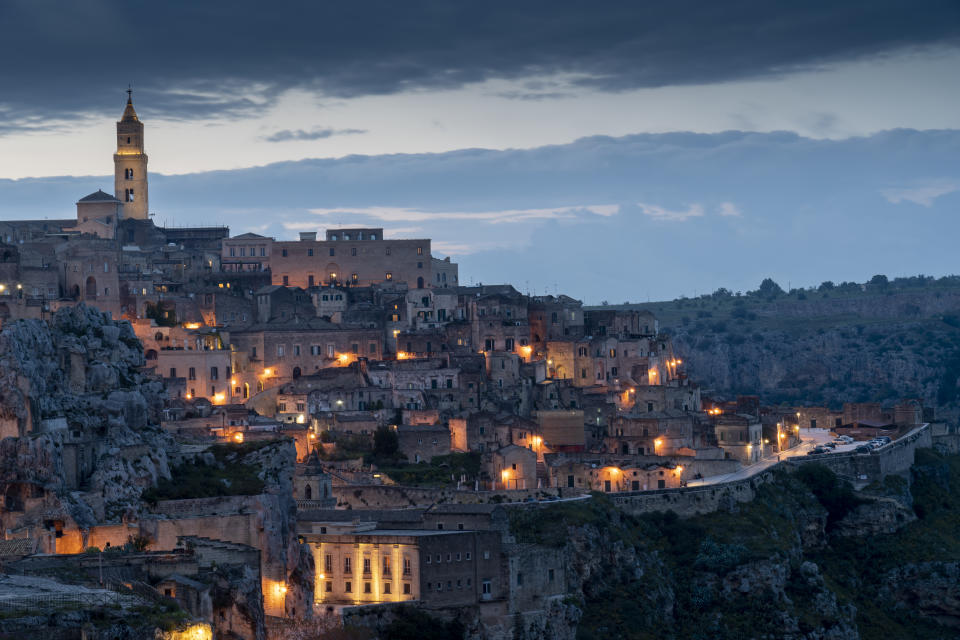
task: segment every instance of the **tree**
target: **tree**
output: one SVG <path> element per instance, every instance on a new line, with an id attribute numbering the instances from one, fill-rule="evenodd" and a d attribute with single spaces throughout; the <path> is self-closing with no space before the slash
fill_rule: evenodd
<path id="1" fill-rule="evenodd" d="M 887 276 L 881 274 L 877 274 L 872 277 L 868 284 L 884 290 L 888 286 L 889 282 Z"/>
<path id="2" fill-rule="evenodd" d="M 385 426 L 381 426 L 374 432 L 374 442 L 373 455 L 378 458 L 389 458 L 394 456 L 397 452 L 399 448 L 399 443 L 397 433 L 392 429 Z"/>
<path id="3" fill-rule="evenodd" d="M 760 296 L 767 299 L 771 299 L 783 294 L 783 289 L 774 281 L 770 278 L 765 278 L 761 283 L 758 292 Z"/>
<path id="4" fill-rule="evenodd" d="M 821 283 L 818 289 L 822 292 L 833 290 L 835 286 L 833 282 L 828 280 Z"/>

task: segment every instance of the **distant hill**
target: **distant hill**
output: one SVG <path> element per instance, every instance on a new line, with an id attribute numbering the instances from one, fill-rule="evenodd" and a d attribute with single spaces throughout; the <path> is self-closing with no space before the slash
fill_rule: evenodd
<path id="1" fill-rule="evenodd" d="M 784 291 L 768 278 L 758 290 L 738 295 L 722 289 L 699 298 L 620 306 L 651 310 L 660 320 L 661 328 L 672 335 L 677 353 L 684 354 L 689 375 L 716 394 L 760 393 L 766 401 L 834 405 L 847 401 L 894 401 L 903 397 L 921 397 L 926 403 L 956 409 L 960 395 L 960 276 L 950 276 L 938 279 L 922 276 L 889 280 L 884 276 L 875 276 L 869 283 L 825 283 L 815 288 Z"/>

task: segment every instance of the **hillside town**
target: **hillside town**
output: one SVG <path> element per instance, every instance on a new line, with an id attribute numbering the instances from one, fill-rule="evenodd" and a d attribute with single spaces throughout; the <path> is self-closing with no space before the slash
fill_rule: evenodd
<path id="1" fill-rule="evenodd" d="M 159 227 L 151 217 L 144 127 L 129 97 L 118 124 L 114 187 L 77 198 L 75 218 L 0 222 L 0 439 L 0 614 L 0 637 L 26 637 L 30 608 L 56 601 L 109 610 L 103 629 L 132 623 L 132 610 L 169 638 L 292 638 L 298 625 L 371 627 L 405 602 L 444 619 L 458 619 L 474 638 L 548 637 L 573 638 L 579 613 L 568 598 L 580 576 L 557 549 L 517 541 L 510 524 L 515 514 L 608 495 L 626 512 L 704 513 L 750 497 L 772 468 L 808 458 L 836 459 L 836 474 L 861 486 L 910 465 L 914 446 L 955 435 L 921 400 L 906 398 L 893 406 L 849 401 L 841 407 L 767 406 L 759 396 L 722 397 L 702 389 L 654 315 L 644 310 L 591 308 L 566 295 L 526 295 L 508 283 L 464 285 L 457 263 L 434 252 L 429 238 L 393 238 L 387 228 L 343 227 L 304 232 L 291 241 L 217 227 Z M 109 637 L 89 627 L 85 638 Z"/>

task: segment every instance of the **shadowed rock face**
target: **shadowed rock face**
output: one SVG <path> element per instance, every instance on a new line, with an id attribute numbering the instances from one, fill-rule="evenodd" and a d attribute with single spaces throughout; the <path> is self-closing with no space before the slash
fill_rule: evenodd
<path id="1" fill-rule="evenodd" d="M 169 477 L 168 456 L 177 446 L 159 426 L 164 390 L 162 383 L 141 371 L 144 361 L 142 347 L 128 322 L 116 322 L 95 309 L 80 305 L 57 311 L 49 321 L 23 320 L 6 325 L 0 333 L 0 413 L 8 417 L 0 447 L 0 490 L 5 496 L 15 484 L 17 495 L 28 497 L 11 501 L 17 510 L 5 509 L 0 518 L 4 527 L 30 526 L 53 512 L 80 526 L 115 520 L 139 510 L 139 493 L 162 477 Z"/>

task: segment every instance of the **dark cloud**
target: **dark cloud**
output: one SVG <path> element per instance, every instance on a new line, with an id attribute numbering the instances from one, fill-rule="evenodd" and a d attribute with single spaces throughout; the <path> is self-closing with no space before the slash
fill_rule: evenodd
<path id="1" fill-rule="evenodd" d="M 630 0 L 590 3 L 568 0 L 499 0 L 471 3 L 437 0 L 326 2 L 235 0 L 229 2 L 96 0 L 71 4 L 52 0 L 8 0 L 0 4 L 0 105 L 7 108 L 10 122 L 26 117 L 69 118 L 116 112 L 127 83 L 135 85 L 145 117 L 251 116 L 271 105 L 281 91 L 295 87 L 341 97 L 391 93 L 424 88 L 450 88 L 490 78 L 532 78 L 554 73 L 577 74 L 577 83 L 603 91 L 732 80 L 778 74 L 909 47 L 956 45 L 960 28 L 960 4 L 954 0 L 811 0 L 806 2 L 759 0 L 644 2 Z"/>
<path id="2" fill-rule="evenodd" d="M 263 138 L 265 140 L 271 142 L 304 141 L 324 139 L 340 135 L 350 135 L 363 134 L 368 131 L 364 129 L 343 129 L 317 128 L 309 131 L 303 130 L 281 130 Z"/>

